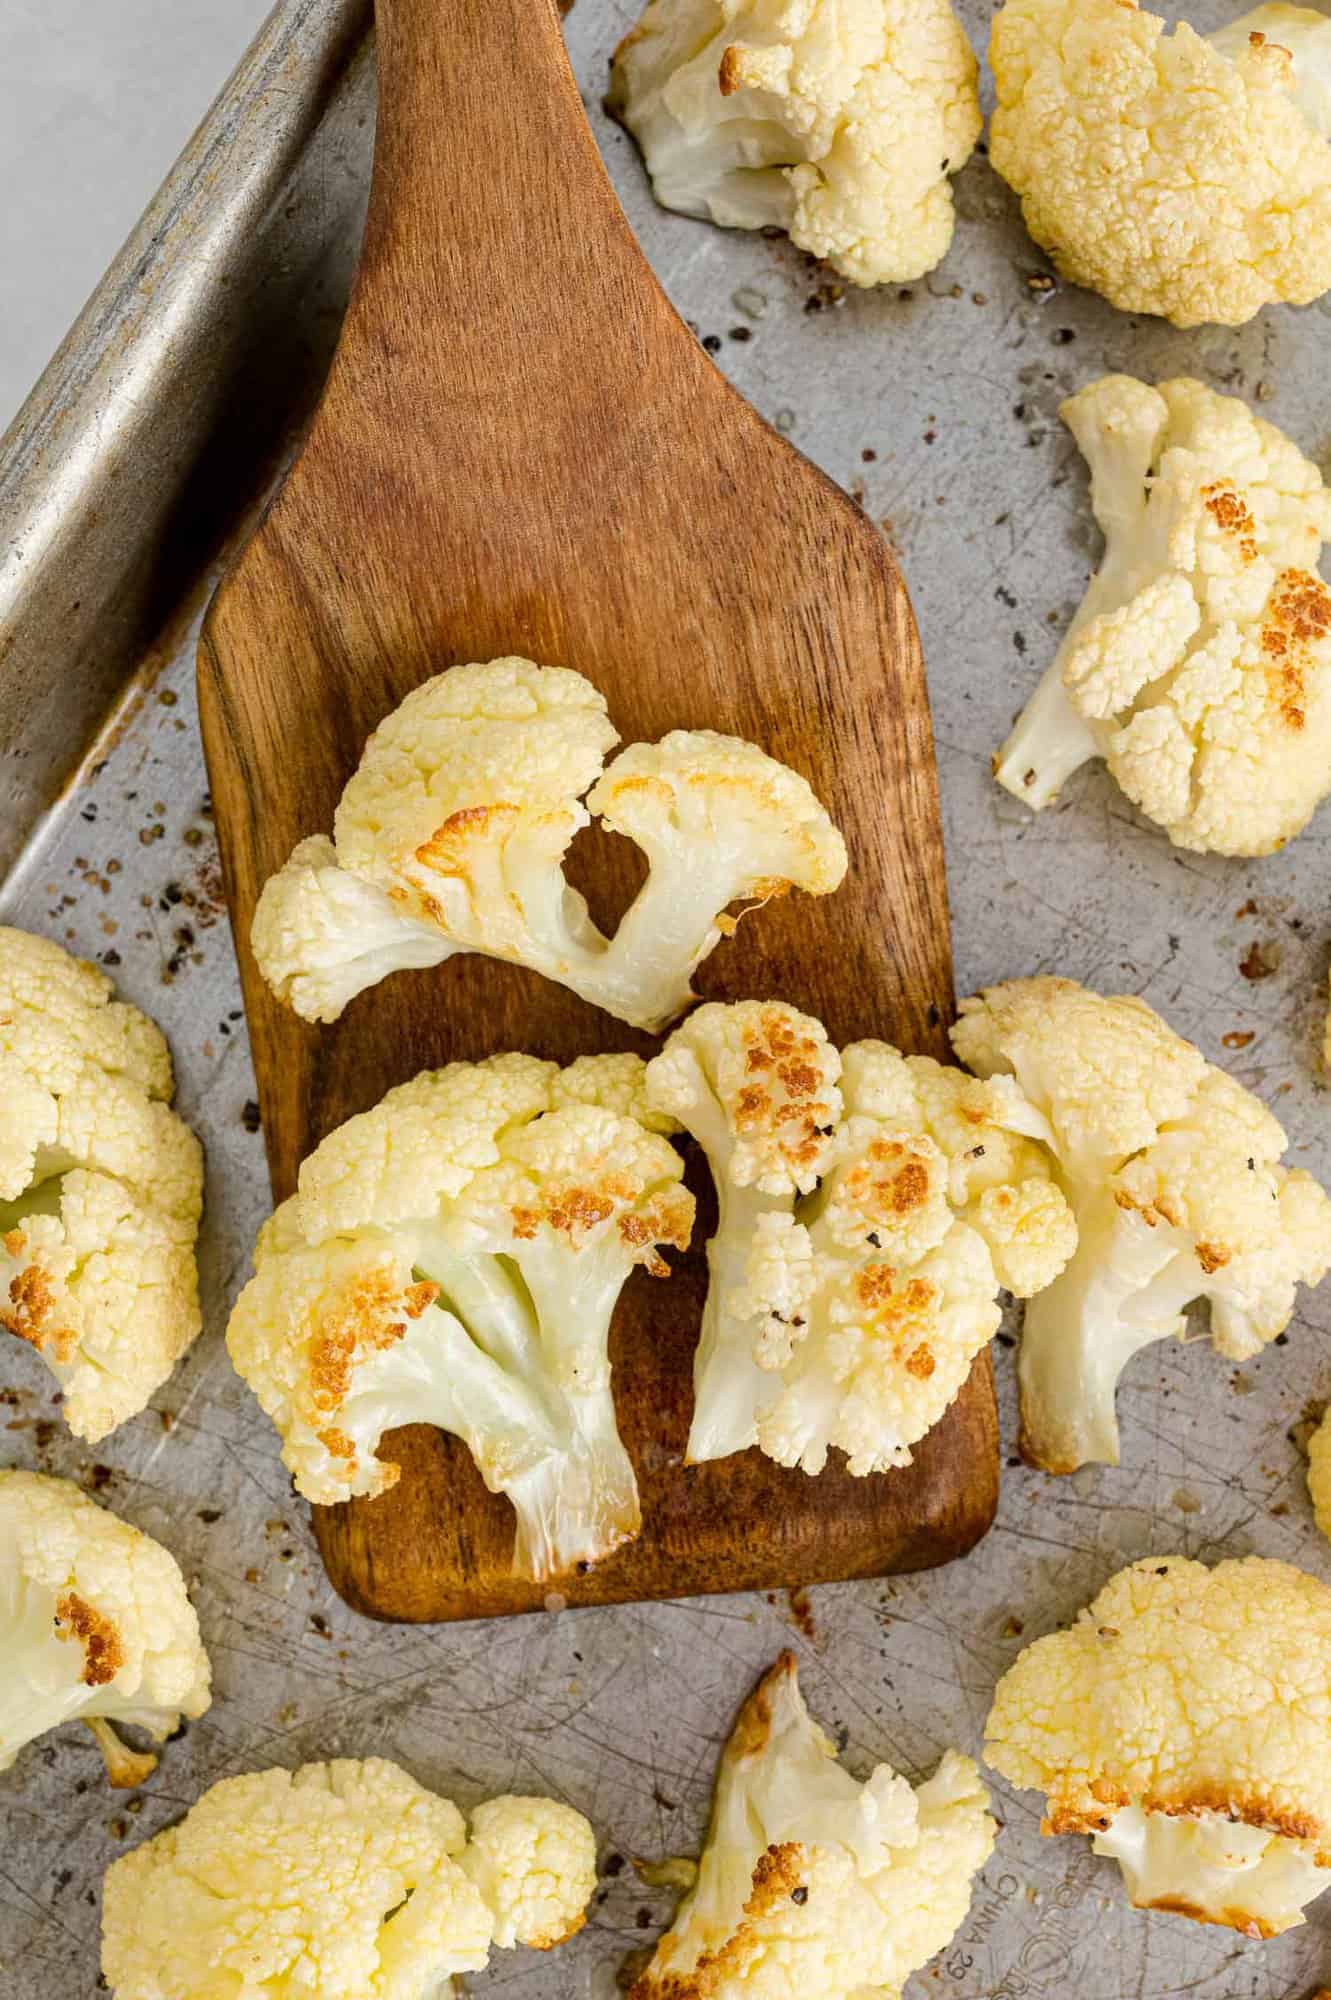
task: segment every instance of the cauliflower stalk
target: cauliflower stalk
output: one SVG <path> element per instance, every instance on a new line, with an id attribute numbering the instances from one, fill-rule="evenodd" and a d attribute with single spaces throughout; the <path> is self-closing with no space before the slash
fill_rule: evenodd
<path id="1" fill-rule="evenodd" d="M 1021 197 L 1026 226 L 1069 280 L 1099 292 L 1122 310 L 1162 315 L 1178 326 L 1245 323 L 1271 302 L 1308 304 L 1331 287 L 1331 22 L 1312 7 L 1262 5 L 1208 40 L 1183 23 L 1173 30 L 1134 0 L 1006 0 L 993 22 L 990 53 L 998 93 L 989 142 L 992 164 Z"/>
<path id="2" fill-rule="evenodd" d="M 633 744 L 602 769 L 617 736 L 597 690 L 578 673 L 509 658 L 453 668 L 418 687 L 374 732 L 336 810 L 333 841 L 319 834 L 302 841 L 259 896 L 250 939 L 259 970 L 276 994 L 307 1020 L 335 1021 L 351 999 L 397 969 L 437 965 L 456 953 L 473 952 L 526 966 L 634 1025 L 659 1030 L 691 1005 L 693 973 L 735 923 L 729 904 L 763 902 L 797 887 L 816 895 L 835 890 L 847 869 L 845 844 L 804 779 L 748 742 L 707 731 L 675 731 L 656 744 Z M 569 845 L 593 818 L 637 844 L 649 863 L 648 877 L 611 940 L 602 936 L 562 869 Z"/>
<path id="3" fill-rule="evenodd" d="M 586 1819 L 568 1806 L 542 1797 L 501 1797 L 477 1807 L 468 1825 L 455 1804 L 428 1791 L 394 1763 L 378 1758 L 317 1763 L 224 1779 L 207 1791 L 182 1821 L 112 1863 L 104 1883 L 102 1968 L 114 2000 L 207 2000 L 223 1991 L 238 2000 L 299 1991 L 326 2000 L 442 2000 L 456 1975 L 485 1968 L 493 1945 L 553 1948 L 580 1930 L 596 1881 L 594 1837 Z"/>
<path id="4" fill-rule="evenodd" d="M 860 287 L 916 280 L 941 262 L 953 239 L 954 211 L 949 177 L 966 165 L 981 131 L 976 59 L 949 0 L 652 0 L 614 56 L 609 104 L 642 148 L 656 197 L 663 206 L 728 227 L 784 230 L 794 243 Z"/>
<path id="5" fill-rule="evenodd" d="M 256 1247 L 255 1275 L 236 1303 L 227 1334 L 230 1357 L 282 1434 L 284 1461 L 304 1496 L 323 1505 L 393 1486 L 400 1468 L 376 1455 L 383 1433 L 401 1423 L 432 1422 L 465 1442 L 489 1488 L 510 1498 L 517 1516 L 516 1572 L 542 1579 L 594 1561 L 637 1533 L 640 1517 L 636 1478 L 617 1430 L 608 1350 L 612 1312 L 634 1267 L 668 1276 L 660 1245 L 686 1246 L 694 1215 L 679 1156 L 662 1133 L 633 1114 L 643 1098 L 642 1063 L 635 1057 L 584 1058 L 566 1071 L 522 1054 L 422 1074 L 331 1134 L 301 1168 L 298 1193 L 272 1216 Z"/>
<path id="6" fill-rule="evenodd" d="M 1069 1630 L 1051 1634 L 1025 1649 L 999 1684 L 986 1730 L 986 1760 L 1015 1785 L 1046 1794 L 1045 1834 L 1092 1833 L 1095 1852 L 1117 1859 L 1132 1902 L 1267 1939 L 1303 1921 L 1303 1909 L 1331 1880 L 1331 1589 L 1287 1564 L 1249 1556 L 1210 1567 L 1180 1558 L 1147 1558 L 1115 1575 Z"/>
<path id="7" fill-rule="evenodd" d="M 5 1670 L 0 1686 L 0 1770 L 9 1769 L 23 1745 L 71 1720 L 85 1721 L 101 1749 L 112 1784 L 134 1788 L 155 1769 L 157 1757 L 128 1750 L 111 1725 L 120 1721 L 146 1730 L 160 1743 L 178 1727 L 182 1717 L 197 1718 L 210 1706 L 210 1667 L 180 1569 L 166 1548 L 104 1509 L 67 1481 L 18 1470 L 0 1470 L 0 1629 L 4 1632 Z"/>
<path id="8" fill-rule="evenodd" d="M 1061 412 L 1091 468 L 1091 503 L 1105 538 L 1105 558 L 1060 649 L 996 762 L 998 782 L 1038 810 L 1051 803 L 1074 770 L 1100 756 L 1132 802 L 1181 848 L 1246 856 L 1273 853 L 1302 830 L 1331 786 L 1331 592 L 1316 573 L 1324 538 L 1331 537 L 1331 495 L 1317 470 L 1277 428 L 1253 416 L 1244 404 L 1184 378 L 1153 388 L 1128 377 L 1110 375 L 1065 402 Z"/>
<path id="9" fill-rule="evenodd" d="M 1212 1345 L 1229 1360 L 1249 1359 L 1290 1324 L 1298 1283 L 1317 1284 L 1331 1264 L 1331 1200 L 1306 1172 L 1281 1166 L 1286 1134 L 1260 1101 L 1207 1061 L 1137 997 L 1105 998 L 1063 979 L 1043 977 L 1010 982 L 963 1003 L 952 1037 L 960 1060 L 984 1078 L 1014 1077 L 1033 1115 L 1027 1128 L 1049 1148 L 1078 1224 L 1077 1250 L 1064 1272 L 1026 1307 L 1019 1362 L 1023 1452 L 1030 1463 L 1063 1474 L 1089 1461 L 1119 1462 L 1115 1393 L 1120 1374 L 1134 1355 L 1154 1341 L 1185 1338 L 1188 1306 L 1208 1302 Z"/>
<path id="10" fill-rule="evenodd" d="M 197 1335 L 200 1326 L 194 1246 L 202 1202 L 202 1156 L 197 1140 L 169 1107 L 173 1084 L 170 1056 L 161 1033 L 139 1010 L 113 999 L 111 982 L 97 969 L 43 938 L 0 927 L 0 1326 L 39 1353 L 63 1389 L 63 1413 L 73 1433 L 93 1443 L 143 1409 Z"/>
<path id="11" fill-rule="evenodd" d="M 996 1829 L 976 1764 L 949 1749 L 933 1776 L 916 1788 L 881 1764 L 862 1786 L 838 1765 L 834 1747 L 809 1715 L 799 1688 L 795 1660 L 786 1653 L 744 1705 L 721 1761 L 710 1825 L 696 1883 L 629 2000 L 663 2000 L 687 1994 L 706 2000 L 808 2000 L 897 2000 L 908 1977 L 948 1944 L 966 1917 L 974 1878 L 992 1852 Z"/>
<path id="12" fill-rule="evenodd" d="M 1035 1117 L 1008 1079 L 988 1084 L 878 1042 L 857 1043 L 838 1056 L 820 1023 L 779 1002 L 703 1006 L 679 1029 L 646 1071 L 649 1100 L 679 1120 L 705 1150 L 718 1194 L 718 1228 L 708 1247 L 710 1283 L 695 1368 L 695 1411 L 688 1455 L 697 1462 L 757 1445 L 778 1463 L 817 1474 L 836 1445 L 856 1477 L 911 1463 L 911 1447 L 940 1420 L 999 1324 L 998 1287 L 1026 1296 L 1057 1276 L 1075 1247 L 1075 1226 L 1040 1146 L 1020 1133 Z"/>

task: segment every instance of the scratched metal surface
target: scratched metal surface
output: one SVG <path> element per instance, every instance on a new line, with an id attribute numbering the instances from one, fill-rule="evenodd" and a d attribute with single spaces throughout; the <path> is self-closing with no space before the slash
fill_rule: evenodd
<path id="1" fill-rule="evenodd" d="M 935 1575 L 765 1599 L 721 1599 L 438 1629 L 388 1629 L 357 1619 L 330 1592 L 267 1426 L 225 1360 L 221 1329 L 263 1207 L 263 1158 L 194 719 L 191 624 L 185 625 L 99 750 L 100 765 L 43 824 L 3 891 L 0 913 L 102 960 L 171 1034 L 183 1108 L 208 1143 L 210 1204 L 203 1251 L 208 1330 L 151 1410 L 90 1454 L 60 1430 L 42 1370 L 11 1347 L 1 1357 L 0 1458 L 77 1478 L 176 1551 L 190 1580 L 214 1664 L 217 1700 L 129 1804 L 105 1788 L 93 1749 L 71 1728 L 28 1750 L 0 1785 L 0 1985 L 10 2000 L 89 2000 L 96 1990 L 97 1886 L 106 1863 L 229 1772 L 329 1755 L 387 1754 L 467 1804 L 500 1788 L 544 1789 L 573 1801 L 596 1822 L 607 1868 L 587 1932 L 555 1962 L 506 1953 L 468 1989 L 539 2000 L 603 2000 L 668 1914 L 668 1898 L 643 1888 L 622 1858 L 696 1850 L 718 1746 L 739 1697 L 780 1647 L 795 1647 L 812 1703 L 860 1768 L 879 1758 L 919 1775 L 948 1743 L 977 1750 L 991 1687 L 1023 1640 L 1071 1616 L 1116 1567 L 1147 1552 L 1266 1553 L 1331 1576 L 1331 1556 L 1311 1524 L 1296 1433 L 1309 1402 L 1331 1393 L 1327 1299 L 1310 1300 L 1285 1345 L 1237 1371 L 1201 1346 L 1154 1351 L 1136 1364 L 1121 1396 L 1126 1463 L 1057 1483 L 1010 1466 L 995 1529 L 971 1559 Z M 606 52 L 629 18 L 615 0 L 578 0 L 568 30 L 596 128 L 636 228 L 677 303 L 755 405 L 884 521 L 907 566 L 930 663 L 949 851 L 959 987 L 1046 968 L 1145 996 L 1216 1058 L 1225 1034 L 1252 1036 L 1230 1066 L 1278 1106 L 1301 1162 L 1331 1170 L 1323 1090 L 1315 1065 L 1331 918 L 1325 822 L 1279 859 L 1248 866 L 1173 854 L 1098 774 L 1075 781 L 1057 810 L 1036 821 L 991 785 L 988 760 L 1081 592 L 1092 544 L 1080 467 L 1054 413 L 1061 396 L 1108 367 L 1154 376 L 1186 371 L 1254 398 L 1317 456 L 1331 455 L 1330 312 L 1271 312 L 1247 330 L 1183 335 L 1028 280 L 1045 270 L 983 158 L 961 176 L 958 240 L 944 268 L 908 293 L 835 298 L 785 245 L 713 232 L 654 210 L 629 144 L 598 111 Z M 1079 1841 L 1041 1842 L 1035 1801 L 996 1787 L 1005 1832 L 954 1948 L 910 1989 L 974 2000 L 1039 1993 L 1242 2000 L 1299 1995 L 1331 1974 L 1330 1913 L 1269 1946 L 1123 1907 L 1114 1872 Z M 1010 1351 L 998 1353 L 1006 1439 L 1013 1437 Z M 363 169 L 369 133 L 351 120 L 351 165 Z M 962 9 L 978 41 L 989 7 L 973 0 Z"/>

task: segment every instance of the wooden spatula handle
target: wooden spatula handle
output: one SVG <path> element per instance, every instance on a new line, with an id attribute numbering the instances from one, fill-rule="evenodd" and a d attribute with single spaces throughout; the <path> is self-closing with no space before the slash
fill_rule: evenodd
<path id="1" fill-rule="evenodd" d="M 450 393 L 482 396 L 496 366 L 511 364 L 514 300 L 502 292 L 522 272 L 533 366 L 543 354 L 566 375 L 569 339 L 585 347 L 589 295 L 606 322 L 642 308 L 642 260 L 604 173 L 572 73 L 554 0 L 378 0 L 379 117 L 374 184 L 361 286 L 382 296 L 386 344 L 405 302 L 441 297 L 449 302 Z M 505 331 L 497 352 L 486 328 L 497 317 Z"/>

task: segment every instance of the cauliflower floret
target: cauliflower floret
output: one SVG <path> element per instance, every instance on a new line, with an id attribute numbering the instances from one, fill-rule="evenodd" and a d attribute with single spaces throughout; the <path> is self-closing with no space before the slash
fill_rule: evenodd
<path id="1" fill-rule="evenodd" d="M 400 1468 L 376 1455 L 383 1433 L 401 1423 L 432 1422 L 465 1442 L 490 1490 L 507 1495 L 517 1514 L 515 1571 L 541 1579 L 599 1559 L 638 1531 L 640 1515 L 635 1475 L 618 1433 L 610 1378 L 609 1325 L 621 1288 L 635 1265 L 668 1276 L 659 1245 L 686 1246 L 694 1214 L 678 1155 L 661 1134 L 601 1104 L 562 1100 L 557 1068 L 520 1055 L 421 1075 L 328 1137 L 301 1169 L 298 1192 L 266 1225 L 256 1248 L 255 1275 L 237 1302 L 227 1333 L 228 1352 L 283 1437 L 283 1459 L 304 1496 L 319 1504 L 381 1493 L 396 1482 Z M 615 1092 L 634 1102 L 644 1096 L 639 1058 L 622 1058 L 614 1071 Z"/>
<path id="2" fill-rule="evenodd" d="M 93 1443 L 144 1407 L 200 1331 L 194 1244 L 202 1205 L 202 1153 L 194 1136 L 168 1105 L 173 1087 L 170 1057 L 160 1032 L 136 1009 L 111 999 L 112 985 L 96 967 L 74 959 L 52 943 L 9 928 L 0 931 L 0 1326 L 33 1347 L 62 1385 L 64 1417 L 75 1434 Z"/>
<path id="3" fill-rule="evenodd" d="M 181 1821 L 111 1864 L 104 1882 L 102 1968 L 114 2000 L 203 2000 L 221 1990 L 243 1996 L 302 1990 L 326 2000 L 442 2000 L 455 1974 L 484 1969 L 492 1944 L 528 1943 L 544 1949 L 578 1930 L 595 1881 L 590 1828 L 581 1816 L 543 1799 L 501 1799 L 477 1809 L 470 1843 L 462 1813 L 387 1760 L 309 1763 L 293 1773 L 275 1768 L 218 1782 Z"/>
<path id="4" fill-rule="evenodd" d="M 686 1899 L 629 2000 L 661 2000 L 693 1993 L 715 2000 L 834 2000 L 852 1995 L 897 2000 L 908 1977 L 948 1944 L 966 1917 L 975 1877 L 992 1852 L 996 1829 L 976 1764 L 949 1749 L 933 1776 L 916 1788 L 881 1764 L 862 1786 L 837 1764 L 835 1748 L 810 1717 L 799 1690 L 795 1660 L 786 1653 L 743 1706 L 721 1761 L 707 1841 L 694 1891 Z"/>
<path id="5" fill-rule="evenodd" d="M 994 168 L 1020 194 L 1026 226 L 1069 280 L 1095 290 L 1124 311 L 1161 314 L 1178 326 L 1245 323 L 1272 301 L 1307 304 L 1331 287 L 1331 144 L 1331 24 L 1312 10 L 1281 5 L 1260 8 L 1208 43 L 1184 23 L 1174 29 L 1132 0 L 1007 0 L 993 21 L 990 54 L 998 90 L 989 149 Z"/>
<path id="6" fill-rule="evenodd" d="M 609 105 L 642 147 L 656 197 L 663 206 L 734 228 L 783 228 L 794 243 L 860 286 L 916 280 L 941 262 L 953 240 L 954 214 L 949 178 L 966 164 L 982 129 L 975 57 L 949 0 L 652 0 L 614 56 Z"/>
<path id="7" fill-rule="evenodd" d="M 777 1462 L 818 1474 L 832 1445 L 845 1450 L 854 1477 L 911 1463 L 911 1446 L 930 1431 L 950 1406 L 1001 1320 L 997 1291 L 1003 1283 L 1024 1295 L 1055 1280 L 1076 1248 L 1076 1226 L 1041 1148 L 1000 1121 L 1022 1116 L 1015 1091 L 997 1089 L 923 1057 L 906 1058 L 884 1043 L 862 1043 L 844 1051 L 843 1092 L 847 1116 L 837 1136 L 834 1163 L 817 1194 L 799 1206 L 798 1219 L 768 1216 L 732 1311 L 764 1316 L 756 1358 L 776 1379 L 758 1417 L 758 1443 Z"/>
<path id="8" fill-rule="evenodd" d="M 632 745 L 603 773 L 604 757 L 618 739 L 599 693 L 579 673 L 512 658 L 456 667 L 419 686 L 375 731 L 336 811 L 334 839 L 307 838 L 262 890 L 250 939 L 259 971 L 278 996 L 305 1018 L 332 1022 L 353 998 L 396 969 L 434 965 L 459 952 L 473 952 L 529 967 L 639 1027 L 657 1031 L 690 1005 L 692 973 L 735 923 L 726 905 L 741 898 L 763 902 L 796 886 L 819 895 L 837 888 L 846 870 L 845 844 L 803 779 L 749 743 L 707 732 L 675 732 L 656 745 Z M 644 848 L 652 871 L 613 939 L 603 937 L 562 870 L 569 844 L 594 814 Z"/>
<path id="9" fill-rule="evenodd" d="M 757 1445 L 777 1462 L 818 1474 L 832 1445 L 844 1450 L 856 1477 L 912 1462 L 910 1448 L 942 1417 L 998 1324 L 1000 1283 L 1025 1293 L 1051 1281 L 1073 1253 L 1076 1229 L 1039 1144 L 1022 1131 L 1039 1120 L 1009 1079 L 984 1083 L 925 1058 L 906 1058 L 884 1043 L 856 1043 L 839 1058 L 820 1023 L 778 1002 L 704 1006 L 677 1031 L 647 1070 L 648 1099 L 675 1114 L 703 1147 L 718 1191 L 718 1230 L 708 1247 L 710 1282 L 695 1369 L 695 1408 L 688 1455 L 697 1462 Z"/>
<path id="10" fill-rule="evenodd" d="M 580 1930 L 597 1882 L 595 1835 L 587 1819 L 570 1806 L 542 1797 L 505 1796 L 479 1805 L 472 1814 L 470 1843 L 462 1857 L 463 1869 L 480 1892 L 495 1921 L 494 1943 L 505 1949 L 519 1943 L 541 1950 L 552 1949 Z"/>
<path id="11" fill-rule="evenodd" d="M 1331 592 L 1316 573 L 1324 538 L 1331 537 L 1331 491 L 1289 438 L 1232 399 L 1185 378 L 1151 388 L 1128 377 L 1110 375 L 1065 402 L 1061 412 L 1092 468 L 1092 506 L 1105 537 L 1105 559 L 1067 636 L 995 764 L 999 783 L 1038 810 L 1049 804 L 1074 770 L 1099 755 L 1129 798 L 1181 848 L 1242 856 L 1273 853 L 1302 830 L 1331 786 Z"/>
<path id="12" fill-rule="evenodd" d="M 178 1727 L 182 1717 L 198 1718 L 210 1705 L 210 1667 L 180 1569 L 166 1548 L 95 1503 L 70 1482 L 18 1470 L 0 1470 L 0 1628 L 4 1632 L 5 1671 L 0 1683 L 0 1771 L 10 1768 L 22 1746 L 67 1721 L 81 1718 L 95 1735 L 113 1784 L 134 1787 L 146 1781 L 158 1758 L 128 1750 L 111 1725 L 115 1720 L 145 1729 L 160 1743 Z"/>
<path id="13" fill-rule="evenodd" d="M 1064 1273 L 1027 1305 L 1019 1362 L 1023 1451 L 1030 1463 L 1059 1474 L 1091 1461 L 1119 1462 L 1114 1402 L 1118 1378 L 1132 1356 L 1154 1341 L 1185 1337 L 1187 1307 L 1208 1301 L 1212 1344 L 1228 1358 L 1245 1359 L 1282 1333 L 1293 1315 L 1297 1284 L 1319 1282 L 1331 1264 L 1331 1200 L 1307 1173 L 1278 1164 L 1288 1142 L 1280 1126 L 1262 1104 L 1179 1037 L 1139 998 L 1103 998 L 1069 981 L 1045 977 L 1011 982 L 964 1002 L 952 1037 L 959 1057 L 982 1077 L 1014 1076 L 1033 1115 L 1026 1129 L 1046 1142 L 1078 1226 L 1077 1250 Z"/>
<path id="14" fill-rule="evenodd" d="M 1095 1851 L 1118 1859 L 1131 1901 L 1267 1939 L 1303 1921 L 1303 1908 L 1331 1882 L 1331 1595 L 1321 1582 L 1283 1563 L 1252 1557 L 1207 1566 L 1185 1559 L 1152 1557 L 1116 1574 L 1071 1629 L 1046 1636 L 1024 1650 L 997 1688 L 986 1731 L 985 1758 L 1014 1785 L 1047 1794 L 1044 1834 L 1092 1833 Z"/>
<path id="15" fill-rule="evenodd" d="M 771 1388 L 755 1356 L 747 1288 L 750 1249 L 761 1237 L 763 1218 L 791 1209 L 796 1194 L 813 1189 L 832 1158 L 831 1141 L 841 1115 L 840 1060 L 821 1023 L 780 1002 L 744 1002 L 701 1006 L 674 1033 L 646 1071 L 648 1103 L 677 1120 L 703 1148 L 719 1203 L 717 1229 L 707 1246 L 709 1282 L 694 1368 L 695 1404 L 687 1451 L 692 1463 L 727 1456 L 757 1443 L 758 1407 Z"/>

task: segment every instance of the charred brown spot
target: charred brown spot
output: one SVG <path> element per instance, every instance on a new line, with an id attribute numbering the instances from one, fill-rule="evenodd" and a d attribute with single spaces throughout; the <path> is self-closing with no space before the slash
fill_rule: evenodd
<path id="1" fill-rule="evenodd" d="M 793 1061 L 781 1063 L 778 1074 L 788 1093 L 794 1100 L 809 1096 L 818 1090 L 821 1079 L 819 1071 L 810 1064 Z"/>
<path id="2" fill-rule="evenodd" d="M 331 1456 L 349 1464 L 357 1459 L 357 1450 L 353 1440 L 343 1431 L 335 1427 L 327 1427 L 317 1432 L 318 1439 Z"/>
<path id="3" fill-rule="evenodd" d="M 1197 1247 L 1197 1257 L 1203 1271 L 1210 1275 L 1221 1269 L 1231 1261 L 1231 1251 L 1201 1242 Z"/>
<path id="4" fill-rule="evenodd" d="M 904 1363 L 906 1373 L 918 1380 L 927 1380 L 935 1373 L 936 1362 L 931 1350 L 926 1344 L 922 1344 L 907 1356 Z"/>
<path id="5" fill-rule="evenodd" d="M 1239 493 L 1225 482 L 1216 482 L 1202 490 L 1203 503 L 1221 531 L 1237 542 L 1240 558 L 1245 564 L 1255 561 L 1258 554 L 1254 521 L 1250 511 Z"/>
<path id="6" fill-rule="evenodd" d="M 380 1268 L 356 1274 L 315 1327 L 309 1350 L 309 1376 L 314 1408 L 330 1411 L 339 1407 L 349 1391 L 355 1366 L 367 1355 L 390 1348 L 405 1335 L 407 1319 L 417 1318 L 438 1295 L 438 1287 L 425 1281 L 402 1289 L 390 1271 Z"/>
<path id="7" fill-rule="evenodd" d="M 725 96 L 734 94 L 742 87 L 743 79 L 742 57 L 739 49 L 731 44 L 724 51 L 719 65 L 718 78 L 720 93 Z"/>
<path id="8" fill-rule="evenodd" d="M 1331 638 L 1331 592 L 1318 576 L 1306 571 L 1288 569 L 1280 573 L 1267 605 L 1260 641 L 1265 660 L 1270 697 L 1285 724 L 1296 733 L 1306 725 L 1310 650 Z"/>
<path id="9" fill-rule="evenodd" d="M 79 1337 L 75 1328 L 61 1321 L 58 1305 L 58 1291 L 49 1273 L 35 1263 L 18 1272 L 11 1280 L 8 1289 L 8 1303 L 0 1302 L 0 1326 L 41 1353 L 61 1363 L 69 1361 L 77 1350 Z M 10 1255 L 21 1254 L 23 1243 L 21 1232 L 13 1232 L 19 1238 L 18 1251 L 11 1250 Z"/>
<path id="10" fill-rule="evenodd" d="M 82 1648 L 84 1659 L 81 1680 L 89 1687 L 103 1686 L 111 1682 L 124 1664 L 124 1652 L 119 1633 L 113 1622 L 73 1591 L 68 1591 L 57 1601 L 57 1637 L 63 1640 L 74 1638 Z"/>

